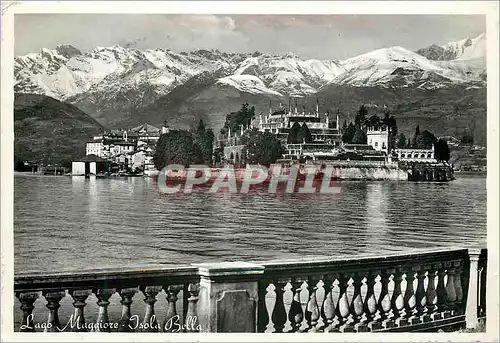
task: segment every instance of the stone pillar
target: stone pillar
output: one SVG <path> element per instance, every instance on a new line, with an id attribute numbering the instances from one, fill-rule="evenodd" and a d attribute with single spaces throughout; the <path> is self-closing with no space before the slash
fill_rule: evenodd
<path id="1" fill-rule="evenodd" d="M 466 328 L 471 329 L 477 328 L 478 320 L 478 262 L 480 253 L 480 249 L 469 249 L 468 251 L 470 262 L 469 283 L 467 299 L 467 303 L 465 315 L 466 319 Z"/>
<path id="2" fill-rule="evenodd" d="M 198 307 L 198 316 L 197 321 L 201 327 L 201 332 L 249 332 L 253 333 L 257 331 L 258 281 L 263 274 L 264 270 L 264 266 L 243 262 L 227 262 L 225 263 L 217 263 L 193 264 L 199 268 L 200 282 L 200 287 Z"/>

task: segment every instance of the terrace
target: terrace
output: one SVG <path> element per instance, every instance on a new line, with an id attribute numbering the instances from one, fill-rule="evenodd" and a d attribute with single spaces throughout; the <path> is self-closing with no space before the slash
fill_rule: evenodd
<path id="1" fill-rule="evenodd" d="M 30 332 L 45 331 L 170 332 L 288 332 L 406 332 L 447 330 L 465 328 L 474 329 L 486 312 L 486 277 L 487 249 L 447 249 L 443 250 L 418 250 L 382 256 L 346 256 L 330 258 L 304 259 L 297 261 L 231 262 L 182 266 L 175 268 L 115 271 L 102 270 L 72 273 L 38 274 L 20 274 L 16 276 L 14 290 L 19 301 L 15 309 L 22 319 L 15 331 Z M 46 301 L 45 315 L 34 315 L 35 304 L 40 308 L 43 297 Z M 71 326 L 59 318 L 67 317 L 72 312 Z"/>

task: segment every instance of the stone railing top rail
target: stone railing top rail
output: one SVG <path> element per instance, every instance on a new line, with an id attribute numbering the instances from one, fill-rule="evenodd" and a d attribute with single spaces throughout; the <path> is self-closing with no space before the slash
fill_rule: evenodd
<path id="1" fill-rule="evenodd" d="M 186 283 L 198 280 L 200 276 L 228 277 L 233 276 L 284 275 L 298 275 L 312 272 L 337 271 L 363 269 L 371 268 L 376 269 L 406 265 L 417 265 L 421 263 L 438 263 L 445 260 L 462 259 L 471 254 L 484 254 L 485 249 L 475 248 L 451 247 L 453 248 L 425 249 L 407 249 L 403 251 L 393 253 L 345 255 L 330 257 L 316 257 L 296 259 L 241 262 L 243 261 L 215 263 L 205 263 L 166 268 L 140 268 L 124 270 L 108 270 L 104 269 L 88 270 L 81 272 L 40 273 L 23 273 L 15 276 L 14 285 L 15 291 L 41 290 L 82 287 L 96 287 L 104 285 L 111 288 L 135 287 L 139 285 Z"/>
<path id="2" fill-rule="evenodd" d="M 173 268 L 141 268 L 122 270 L 99 269 L 93 270 L 87 270 L 83 272 L 38 273 L 23 273 L 14 276 L 14 289 L 17 291 L 24 290 L 40 290 L 64 288 L 85 287 L 92 287 L 105 285 L 110 288 L 118 287 L 122 288 L 129 287 L 135 287 L 139 285 L 147 285 L 162 284 L 167 280 L 172 283 L 184 283 L 194 281 L 199 279 L 198 268 L 193 266 L 181 266 Z"/>

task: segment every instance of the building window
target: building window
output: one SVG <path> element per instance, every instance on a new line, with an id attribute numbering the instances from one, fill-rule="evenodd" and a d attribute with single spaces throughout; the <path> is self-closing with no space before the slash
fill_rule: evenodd
<path id="1" fill-rule="evenodd" d="M 378 146 L 378 142 L 376 140 L 375 144 L 375 148 L 379 147 Z"/>

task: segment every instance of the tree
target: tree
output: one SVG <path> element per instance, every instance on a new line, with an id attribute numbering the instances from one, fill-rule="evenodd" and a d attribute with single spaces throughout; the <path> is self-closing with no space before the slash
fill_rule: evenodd
<path id="1" fill-rule="evenodd" d="M 449 147 L 445 139 L 440 139 L 436 142 L 434 142 L 434 144 L 435 158 L 439 161 L 449 161 L 450 157 L 450 152 Z"/>
<path id="2" fill-rule="evenodd" d="M 247 131 L 242 138 L 242 142 L 244 146 L 242 153 L 247 163 L 252 164 L 259 164 L 267 166 L 277 161 L 284 154 L 284 149 L 279 141 L 274 134 L 267 132 L 261 132 L 255 128 L 250 131 Z"/>
<path id="3" fill-rule="evenodd" d="M 212 164 L 213 154 L 213 144 L 215 137 L 213 131 L 209 128 L 207 129 L 204 124 L 203 120 L 200 119 L 197 127 L 193 131 L 193 137 L 196 143 L 199 147 L 201 151 L 201 154 L 203 158 L 203 163 L 208 164 Z"/>
<path id="4" fill-rule="evenodd" d="M 354 124 L 353 123 L 349 123 L 346 130 L 343 131 L 342 140 L 345 143 L 352 143 L 352 142 L 356 128 Z"/>
<path id="5" fill-rule="evenodd" d="M 412 142 L 412 147 L 416 149 L 417 139 L 420 134 L 420 129 L 418 124 L 416 128 L 416 129 Z"/>
<path id="6" fill-rule="evenodd" d="M 376 128 L 380 127 L 381 123 L 381 122 L 380 118 L 376 115 L 372 115 L 366 122 L 366 124 L 368 127 L 372 127 Z"/>
<path id="7" fill-rule="evenodd" d="M 355 126 L 360 126 L 360 127 L 364 125 L 366 121 L 366 117 L 368 114 L 368 112 L 365 106 L 363 104 L 358 111 L 358 112 L 355 118 Z"/>
<path id="8" fill-rule="evenodd" d="M 297 134 L 297 143 L 303 143 L 303 142 L 307 143 L 311 143 L 313 139 L 310 131 L 306 124 L 304 123 L 300 128 Z"/>
<path id="9" fill-rule="evenodd" d="M 294 123 L 290 129 L 289 133 L 287 137 L 287 143 L 292 144 L 298 143 L 298 135 L 300 128 L 301 128 L 299 123 L 298 122 L 294 122 Z"/>
<path id="10" fill-rule="evenodd" d="M 355 131 L 352 139 L 352 143 L 355 144 L 366 144 L 367 140 L 366 134 L 365 133 L 361 128 L 360 126 L 356 126 L 355 129 Z"/>
<path id="11" fill-rule="evenodd" d="M 474 139 L 473 135 L 468 134 L 464 134 L 461 139 L 461 143 L 466 144 L 473 144 L 474 140 Z"/>
<path id="12" fill-rule="evenodd" d="M 407 147 L 407 143 L 406 136 L 402 132 L 399 136 L 397 143 L 397 147 L 403 149 Z"/>
<path id="13" fill-rule="evenodd" d="M 156 168 L 159 170 L 170 164 L 180 164 L 186 166 L 194 163 L 198 164 L 203 163 L 203 157 L 201 149 L 195 141 L 191 132 L 183 130 L 173 130 L 168 133 L 161 135 L 157 143 L 155 153 L 153 157 L 153 161 Z"/>
<path id="14" fill-rule="evenodd" d="M 230 113 L 226 117 L 225 124 L 221 130 L 221 134 L 226 132 L 229 127 L 233 133 L 240 129 L 241 125 L 245 127 L 249 125 L 255 116 L 255 109 L 252 105 L 250 108 L 248 103 L 244 103 L 239 111 Z"/>

